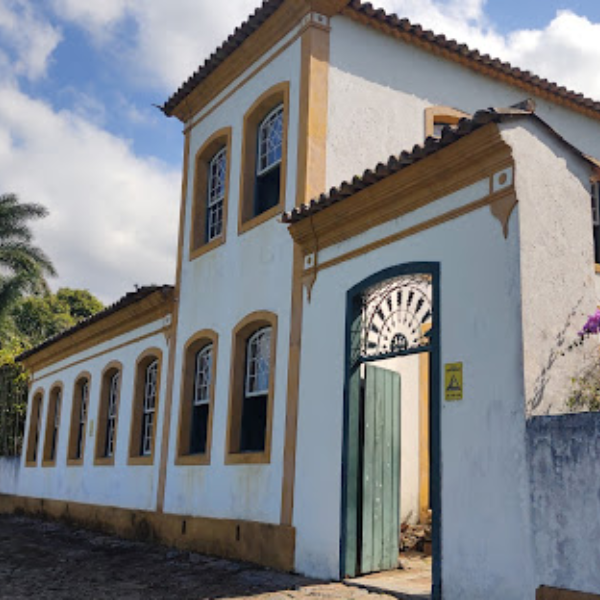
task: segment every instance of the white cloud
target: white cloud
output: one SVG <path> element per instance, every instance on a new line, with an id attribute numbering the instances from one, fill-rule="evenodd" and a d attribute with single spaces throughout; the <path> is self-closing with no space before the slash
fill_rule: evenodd
<path id="1" fill-rule="evenodd" d="M 178 196 L 180 171 L 156 160 L 137 157 L 126 143 L 72 112 L 54 112 L 51 107 L 20 92 L 16 87 L 3 85 L 0 89 L 0 192 L 15 192 L 25 201 L 40 202 L 49 208 L 51 215 L 35 226 L 36 240 L 50 255 L 59 271 L 61 285 L 87 288 L 105 300 L 113 300 L 136 284 L 173 282 L 177 231 Z"/>
<path id="2" fill-rule="evenodd" d="M 216 9 L 213 1 L 201 0 L 107 0 L 93 2 L 89 0 L 53 0 L 52 5 L 58 17 L 74 22 L 88 31 L 108 50 L 113 46 L 119 30 L 117 25 L 130 18 L 136 27 L 130 45 L 124 49 L 122 39 L 118 41 L 117 50 L 120 59 L 129 59 L 131 76 L 167 93 L 174 91 L 236 27 L 243 21 L 261 4 L 261 0 L 227 0 L 226 6 Z"/>
<path id="3" fill-rule="evenodd" d="M 61 40 L 61 35 L 60 31 L 38 15 L 35 11 L 29 0 L 0 0 L 0 75 L 5 79 L 20 75 L 33 80 L 45 75 L 50 57 Z"/>
<path id="4" fill-rule="evenodd" d="M 594 98 L 600 99 L 600 72 L 597 65 L 600 61 L 600 25 L 570 11 L 559 11 L 551 22 L 543 29 L 514 31 L 505 36 L 499 34 L 485 14 L 485 0 L 380 0 L 380 4 L 385 8 L 424 26 L 474 48 L 553 81 Z"/>

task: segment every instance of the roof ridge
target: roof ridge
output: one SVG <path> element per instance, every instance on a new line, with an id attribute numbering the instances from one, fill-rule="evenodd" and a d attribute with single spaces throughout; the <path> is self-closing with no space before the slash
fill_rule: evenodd
<path id="1" fill-rule="evenodd" d="M 565 87 L 533 73 L 492 57 L 453 39 L 449 39 L 443 34 L 438 34 L 394 13 L 388 13 L 382 8 L 375 8 L 372 3 L 359 0 L 349 0 L 343 11 L 347 15 L 353 12 L 387 25 L 407 35 L 461 57 L 478 65 L 482 69 L 490 69 L 523 84 L 534 88 L 598 114 L 600 119 L 600 102 Z M 280 8 L 285 0 L 264 0 L 260 6 L 243 22 L 234 31 L 195 71 L 160 108 L 166 116 L 172 116 L 177 106 L 186 98 L 213 72 Z"/>
<path id="2" fill-rule="evenodd" d="M 69 336 L 117 312 L 122 309 L 146 298 L 153 293 L 158 292 L 165 294 L 175 289 L 172 285 L 165 284 L 163 285 L 150 285 L 138 287 L 133 291 L 129 292 L 102 310 L 79 322 L 75 325 L 47 339 L 30 349 L 25 351 L 15 358 L 20 362 L 60 340 Z"/>
<path id="3" fill-rule="evenodd" d="M 395 13 L 388 13 L 382 8 L 375 8 L 371 2 L 363 2 L 359 0 L 351 0 L 345 10 L 356 11 L 370 18 L 375 19 L 418 39 L 437 46 L 487 67 L 543 90 L 571 101 L 581 106 L 600 113 L 600 102 L 565 87 L 535 74 L 529 70 L 524 70 L 498 58 L 494 58 L 487 54 L 482 54 L 478 49 L 472 49 L 466 44 L 460 43 L 454 39 L 448 39 L 444 34 L 438 34 L 415 23 L 406 18 L 401 18 Z"/>

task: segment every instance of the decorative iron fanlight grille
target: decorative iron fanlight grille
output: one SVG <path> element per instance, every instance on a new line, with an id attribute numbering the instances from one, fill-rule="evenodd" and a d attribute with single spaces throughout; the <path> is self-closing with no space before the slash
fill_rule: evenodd
<path id="1" fill-rule="evenodd" d="M 353 364 L 362 360 L 398 355 L 421 349 L 426 349 L 430 344 L 432 321 L 432 276 L 425 274 L 402 276 L 388 280 L 366 290 L 361 297 L 361 317 L 356 324 L 356 329 L 352 331 L 353 347 Z"/>

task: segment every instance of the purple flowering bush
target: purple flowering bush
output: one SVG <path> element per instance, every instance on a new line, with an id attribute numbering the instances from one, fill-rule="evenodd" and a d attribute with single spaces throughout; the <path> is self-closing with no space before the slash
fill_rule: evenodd
<path id="1" fill-rule="evenodd" d="M 586 367 L 580 375 L 580 376 L 572 378 L 573 390 L 567 402 L 568 408 L 572 410 L 585 410 L 593 412 L 600 412 L 600 365 L 598 359 Z M 569 350 L 577 346 L 581 346 L 588 337 L 600 334 L 600 309 L 597 309 L 595 313 L 589 316 L 586 322 L 581 330 L 578 334 L 578 340 L 569 346 Z"/>

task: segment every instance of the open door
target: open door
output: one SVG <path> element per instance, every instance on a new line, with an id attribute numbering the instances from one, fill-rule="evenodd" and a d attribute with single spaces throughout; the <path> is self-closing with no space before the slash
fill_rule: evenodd
<path id="1" fill-rule="evenodd" d="M 360 515 L 359 533 L 360 539 L 359 573 L 364 574 L 395 569 L 398 567 L 398 555 L 400 528 L 399 520 L 400 482 L 400 436 L 401 394 L 400 375 L 395 372 L 370 365 L 365 365 L 365 382 L 362 406 L 363 441 L 361 454 L 362 508 Z"/>

